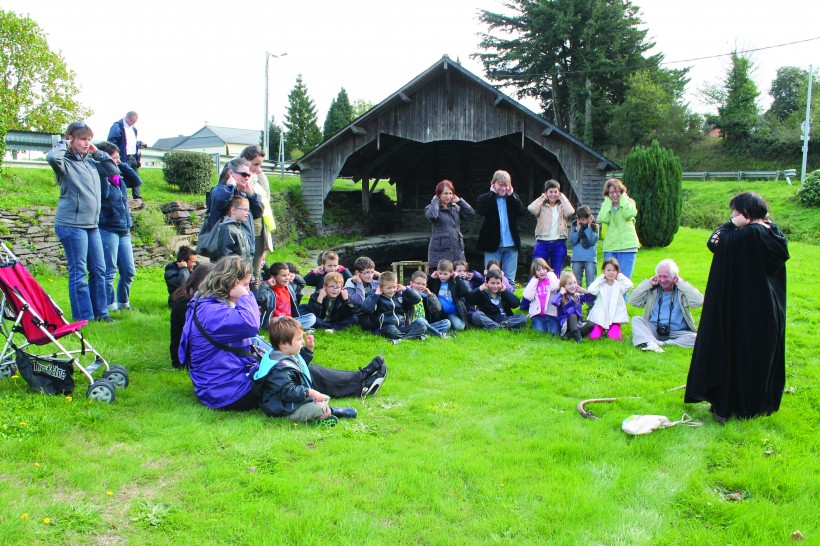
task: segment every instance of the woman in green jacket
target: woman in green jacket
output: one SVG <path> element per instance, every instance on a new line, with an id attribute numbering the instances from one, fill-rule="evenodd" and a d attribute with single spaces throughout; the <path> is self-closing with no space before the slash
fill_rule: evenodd
<path id="1" fill-rule="evenodd" d="M 597 218 L 598 222 L 606 225 L 606 236 L 602 237 L 603 243 L 604 259 L 613 257 L 617 259 L 620 265 L 620 270 L 626 277 L 631 278 L 634 268 L 636 255 L 640 244 L 635 227 L 635 221 L 638 211 L 634 200 L 627 195 L 627 188 L 620 179 L 612 178 L 605 183 L 603 194 L 604 200 Z"/>

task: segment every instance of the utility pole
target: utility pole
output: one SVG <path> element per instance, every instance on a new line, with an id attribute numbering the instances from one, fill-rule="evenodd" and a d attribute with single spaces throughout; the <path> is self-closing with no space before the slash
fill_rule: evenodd
<path id="1" fill-rule="evenodd" d="M 278 59 L 287 55 L 287 52 L 276 55 L 266 51 L 265 63 L 264 88 L 264 114 L 263 137 L 263 149 L 266 159 L 270 158 L 269 145 L 269 126 L 270 122 L 269 117 L 269 58 L 271 57 Z"/>
<path id="2" fill-rule="evenodd" d="M 808 149 L 810 137 L 810 123 L 811 107 L 812 93 L 813 71 L 813 66 L 809 65 L 809 74 L 807 98 L 806 115 L 805 121 L 802 125 L 803 133 L 803 149 L 801 178 L 801 182 L 805 182 L 807 174 L 807 163 Z"/>

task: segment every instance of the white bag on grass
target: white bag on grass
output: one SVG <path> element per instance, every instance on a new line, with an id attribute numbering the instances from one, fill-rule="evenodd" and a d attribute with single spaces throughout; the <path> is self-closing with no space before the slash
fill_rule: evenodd
<path id="1" fill-rule="evenodd" d="M 622 424 L 622 430 L 628 434 L 633 435 L 637 435 L 648 434 L 658 429 L 671 427 L 680 424 L 684 424 L 688 426 L 695 427 L 702 425 L 702 423 L 694 421 L 687 414 L 683 414 L 681 420 L 673 422 L 664 416 L 656 415 L 633 415 L 625 419 Z"/>

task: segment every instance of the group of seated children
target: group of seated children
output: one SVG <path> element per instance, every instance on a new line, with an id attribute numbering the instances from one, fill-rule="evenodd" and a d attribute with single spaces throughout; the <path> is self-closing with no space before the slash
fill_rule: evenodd
<path id="1" fill-rule="evenodd" d="M 415 271 L 406 287 L 393 272 L 376 273 L 374 261 L 367 257 L 357 258 L 351 271 L 340 265 L 338 255 L 331 250 L 321 254 L 319 265 L 302 278 L 293 264 L 277 262 L 265 267 L 256 297 L 260 308 L 262 328 L 267 328 L 273 317 L 291 316 L 305 329 L 319 328 L 330 332 L 343 330 L 357 324 L 362 328 L 397 343 L 403 340 L 422 340 L 428 337 L 451 338 L 469 325 L 485 330 L 502 329 L 517 331 L 526 326 L 528 316 L 534 330 L 580 342 L 583 336 L 599 340 L 605 333 L 609 339 L 621 340 L 620 324 L 629 320 L 623 296 L 633 287 L 631 281 L 620 273 L 617 259 L 604 260 L 602 272 L 585 290 L 571 271 L 562 272 L 560 280 L 544 259 L 538 257 L 532 262 L 531 277 L 519 300 L 497 261 L 490 262 L 484 273 L 471 270 L 466 262 L 441 260 L 430 276 L 422 271 Z M 301 291 L 307 284 L 316 288 L 306 303 L 302 303 Z M 583 321 L 584 304 L 591 306 L 588 321 Z M 525 314 L 515 312 L 520 308 Z"/>

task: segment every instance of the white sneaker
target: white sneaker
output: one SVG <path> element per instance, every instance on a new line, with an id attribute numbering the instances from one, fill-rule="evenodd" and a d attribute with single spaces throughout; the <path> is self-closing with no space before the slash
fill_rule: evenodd
<path id="1" fill-rule="evenodd" d="M 118 307 L 117 303 L 113 303 L 107 306 L 108 308 L 109 314 L 114 312 L 118 311 Z"/>
<path id="2" fill-rule="evenodd" d="M 642 348 L 643 351 L 650 351 L 658 353 L 663 353 L 665 352 L 657 343 L 653 342 L 647 342 Z"/>

